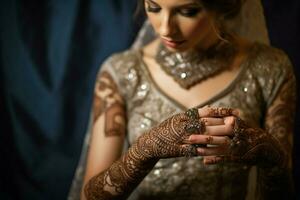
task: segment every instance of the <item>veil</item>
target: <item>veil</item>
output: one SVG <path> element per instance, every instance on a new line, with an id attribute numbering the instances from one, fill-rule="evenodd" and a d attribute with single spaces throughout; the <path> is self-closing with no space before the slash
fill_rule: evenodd
<path id="1" fill-rule="evenodd" d="M 244 4 L 241 10 L 240 14 L 226 24 L 227 28 L 232 31 L 236 34 L 251 41 L 257 41 L 262 43 L 269 44 L 269 39 L 262 5 L 260 0 L 245 0 Z M 87 157 L 87 151 L 89 144 L 89 140 L 91 133 L 92 118 L 90 116 L 90 121 L 88 129 L 83 143 L 82 152 L 80 158 L 73 180 L 68 196 L 68 200 L 80 200 L 80 193 L 83 181 Z M 145 21 L 136 38 L 131 48 L 133 49 L 137 49 L 142 47 L 153 40 L 155 37 L 155 33 L 148 21 Z M 255 190 L 254 180 L 249 180 L 249 184 L 248 191 L 251 191 Z M 252 199 L 253 197 L 248 196 L 247 199 Z"/>

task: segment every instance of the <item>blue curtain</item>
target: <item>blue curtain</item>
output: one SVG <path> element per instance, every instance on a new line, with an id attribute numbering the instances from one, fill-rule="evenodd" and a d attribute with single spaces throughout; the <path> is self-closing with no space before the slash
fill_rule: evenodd
<path id="1" fill-rule="evenodd" d="M 45 1 L 37 0 L 8 0 L 1 1 L 0 8 L 1 31 L 0 36 L 0 82 L 1 86 L 0 103 L 1 118 L 0 133 L 0 171 L 0 199 L 65 199 L 68 192 L 81 149 L 82 142 L 86 131 L 92 99 L 93 87 L 96 74 L 103 59 L 112 53 L 127 48 L 132 42 L 139 24 L 134 23 L 133 15 L 136 5 L 136 0 L 49 0 Z"/>
<path id="2" fill-rule="evenodd" d="M 0 199 L 52 199 L 65 199 L 69 189 L 74 171 L 78 160 L 84 135 L 86 131 L 92 99 L 92 92 L 96 74 L 100 64 L 111 53 L 125 49 L 130 45 L 139 27 L 134 21 L 132 14 L 135 8 L 136 0 L 34 0 L 7 0 L 0 3 L 0 125 Z M 299 12 L 300 4 L 298 0 L 272 0 L 263 2 L 272 45 L 282 48 L 288 53 L 294 63 L 299 89 L 300 61 L 298 54 L 300 46 Z M 299 145 L 300 115 L 297 113 L 295 139 L 295 172 L 296 188 L 299 187 L 300 150 Z M 296 113 L 300 111 L 299 106 Z"/>

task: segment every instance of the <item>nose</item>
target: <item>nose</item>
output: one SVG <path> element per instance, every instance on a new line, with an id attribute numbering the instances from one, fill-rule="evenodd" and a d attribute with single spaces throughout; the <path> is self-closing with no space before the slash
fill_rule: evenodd
<path id="1" fill-rule="evenodd" d="M 164 13 L 162 16 L 160 27 L 159 32 L 160 30 L 160 35 L 165 37 L 172 36 L 176 31 L 176 25 L 174 17 L 172 17 L 170 13 Z"/>

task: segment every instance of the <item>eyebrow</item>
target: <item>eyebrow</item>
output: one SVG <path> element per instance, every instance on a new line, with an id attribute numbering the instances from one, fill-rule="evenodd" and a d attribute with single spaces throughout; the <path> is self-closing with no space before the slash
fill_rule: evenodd
<path id="1" fill-rule="evenodd" d="M 176 6 L 176 8 L 186 7 L 193 6 L 201 6 L 201 4 L 199 3 L 191 2 L 189 3 L 188 3 Z M 151 3 L 157 6 L 158 6 L 160 5 L 152 0 L 144 0 L 148 3 Z"/>

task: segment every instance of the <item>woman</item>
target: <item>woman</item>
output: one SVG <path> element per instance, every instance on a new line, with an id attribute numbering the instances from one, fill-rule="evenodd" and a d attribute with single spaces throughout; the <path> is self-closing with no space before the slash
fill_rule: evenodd
<path id="1" fill-rule="evenodd" d="M 146 0 L 140 2 L 145 8 L 149 20 L 157 35 L 157 39 L 139 50 L 131 50 L 112 56 L 103 64 L 96 83 L 93 113 L 93 128 L 88 156 L 82 199 L 162 199 L 261 199 L 286 197 L 291 194 L 290 187 L 293 112 L 295 103 L 295 81 L 291 65 L 286 55 L 280 50 L 258 43 L 252 43 L 229 32 L 224 25 L 226 21 L 235 16 L 239 11 L 243 0 Z M 128 141 L 130 148 L 123 146 Z M 121 155 L 124 147 L 125 153 Z"/>

